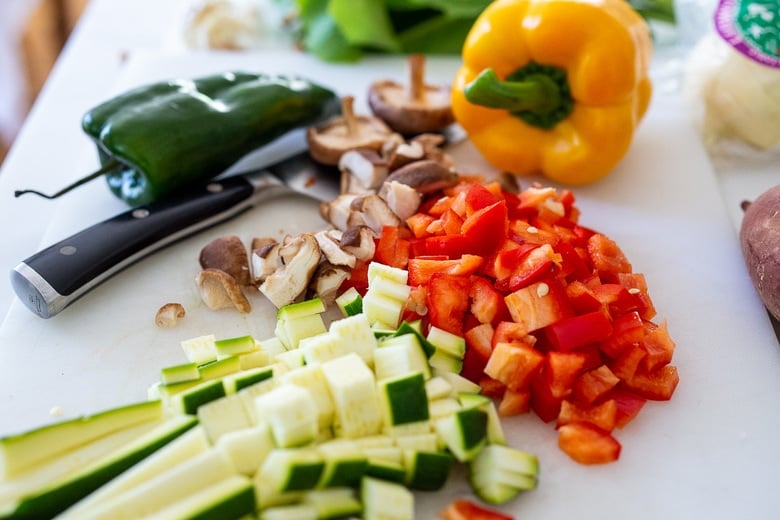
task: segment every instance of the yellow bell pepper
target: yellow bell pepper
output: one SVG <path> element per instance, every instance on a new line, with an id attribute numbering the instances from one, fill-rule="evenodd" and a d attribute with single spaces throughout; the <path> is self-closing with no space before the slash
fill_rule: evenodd
<path id="1" fill-rule="evenodd" d="M 646 22 L 623 0 L 497 0 L 486 8 L 473 26 L 463 46 L 463 63 L 453 83 L 452 104 L 454 115 L 481 154 L 498 169 L 520 175 L 540 173 L 559 183 L 577 185 L 591 183 L 607 175 L 625 155 L 632 141 L 636 128 L 648 107 L 652 90 L 648 70 L 652 49 L 651 37 Z"/>

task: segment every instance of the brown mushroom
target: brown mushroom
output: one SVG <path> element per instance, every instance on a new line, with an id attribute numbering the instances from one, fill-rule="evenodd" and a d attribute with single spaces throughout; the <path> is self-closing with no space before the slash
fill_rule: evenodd
<path id="1" fill-rule="evenodd" d="M 450 106 L 450 87 L 425 84 L 424 72 L 425 58 L 421 55 L 411 55 L 409 59 L 409 86 L 390 80 L 382 80 L 375 82 L 370 86 L 368 94 L 368 104 L 374 114 L 399 133 L 411 135 L 429 132 L 438 132 L 454 122 L 454 118 Z"/>
<path id="2" fill-rule="evenodd" d="M 327 230 L 317 232 L 314 236 L 320 248 L 322 255 L 327 262 L 335 266 L 344 266 L 352 268 L 356 265 L 356 259 L 354 255 L 348 252 L 343 250 L 339 244 L 341 234 L 336 238 Z"/>
<path id="3" fill-rule="evenodd" d="M 309 286 L 309 292 L 312 297 L 319 297 L 327 306 L 334 302 L 339 288 L 344 281 L 348 279 L 350 275 L 350 271 L 345 268 L 332 265 L 327 262 L 320 264 L 311 279 Z"/>
<path id="4" fill-rule="evenodd" d="M 201 271 L 197 276 L 196 280 L 200 295 L 205 304 L 212 310 L 217 310 L 227 308 L 234 308 L 243 313 L 249 313 L 251 310 L 251 304 L 242 291 L 236 280 L 230 275 L 222 270 L 209 268 Z"/>
<path id="5" fill-rule="evenodd" d="M 387 138 L 392 134 L 392 130 L 379 118 L 365 115 L 359 116 L 355 115 L 353 107 L 354 101 L 353 96 L 345 96 L 342 100 L 342 116 L 338 116 L 317 127 L 310 127 L 307 131 L 306 136 L 310 154 L 318 162 L 329 165 L 338 165 L 340 158 L 345 152 L 358 148 L 364 148 L 379 151 Z"/>
<path id="6" fill-rule="evenodd" d="M 454 164 L 452 157 L 443 150 L 442 146 L 446 141 L 445 135 L 434 133 L 424 133 L 413 137 L 409 144 L 417 144 L 421 146 L 423 150 L 423 155 L 425 159 L 433 160 L 448 168 L 452 168 Z"/>
<path id="7" fill-rule="evenodd" d="M 375 236 L 374 232 L 366 226 L 355 226 L 347 229 L 341 234 L 340 246 L 346 251 L 354 255 L 359 260 L 364 261 L 368 261 L 372 259 L 375 253 L 376 244 L 374 240 Z"/>
<path id="8" fill-rule="evenodd" d="M 411 186 L 395 181 L 385 181 L 379 191 L 378 194 L 387 204 L 390 209 L 404 222 L 415 213 L 420 206 L 422 199 L 421 193 Z"/>
<path id="9" fill-rule="evenodd" d="M 265 243 L 253 242 L 254 247 L 251 255 L 252 273 L 252 277 L 255 284 L 261 283 L 277 269 L 279 261 L 279 250 L 281 246 L 275 239 L 268 239 L 271 241 Z"/>
<path id="10" fill-rule="evenodd" d="M 377 189 L 384 181 L 388 174 L 388 164 L 375 149 L 355 149 L 346 152 L 341 156 L 338 166 L 343 175 L 341 189 L 341 193 L 360 193 Z"/>
<path id="11" fill-rule="evenodd" d="M 410 186 L 423 194 L 432 193 L 454 185 L 458 182 L 459 178 L 458 174 L 434 160 L 424 160 L 411 163 L 396 170 L 387 177 L 386 182 L 390 182 L 395 181 Z"/>
<path id="12" fill-rule="evenodd" d="M 313 274 L 320 262 L 321 252 L 314 235 L 310 233 L 302 233 L 285 242 L 279 250 L 280 264 L 276 271 L 267 277 L 258 289 L 278 308 L 293 302 L 304 294 Z"/>
<path id="13" fill-rule="evenodd" d="M 376 194 L 369 194 L 355 199 L 351 205 L 353 210 L 363 215 L 363 219 L 365 223 L 376 235 L 380 235 L 384 226 L 398 226 L 402 224 L 401 219 L 395 214 L 384 200 Z"/>
<path id="14" fill-rule="evenodd" d="M 414 141 L 400 143 L 392 147 L 387 147 L 383 152 L 387 158 L 388 168 L 390 172 L 395 170 L 412 162 L 426 158 L 426 153 L 423 146 L 420 142 Z"/>
<path id="15" fill-rule="evenodd" d="M 219 237 L 213 240 L 203 247 L 200 253 L 199 260 L 200 266 L 204 269 L 218 269 L 227 273 L 233 277 L 239 285 L 245 286 L 251 284 L 251 278 L 247 251 L 245 246 L 239 237 L 232 235 Z"/>
<path id="16" fill-rule="evenodd" d="M 175 327 L 180 319 L 184 318 L 186 313 L 184 307 L 178 303 L 168 303 L 159 308 L 155 316 L 155 324 L 161 328 L 170 328 Z"/>
<path id="17" fill-rule="evenodd" d="M 353 214 L 354 212 L 351 207 L 353 200 L 359 196 L 356 194 L 343 194 L 330 201 L 322 201 L 320 204 L 320 213 L 323 219 L 338 229 L 345 230 L 350 226 L 350 222 L 354 221 Z"/>

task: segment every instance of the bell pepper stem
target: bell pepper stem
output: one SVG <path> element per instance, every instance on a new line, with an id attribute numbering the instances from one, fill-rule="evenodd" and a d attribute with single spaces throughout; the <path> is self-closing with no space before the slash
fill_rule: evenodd
<path id="1" fill-rule="evenodd" d="M 55 193 L 51 194 L 45 194 L 39 191 L 31 189 L 17 190 L 14 193 L 14 197 L 19 197 L 25 194 L 34 194 L 50 200 L 55 199 L 71 191 L 76 188 L 93 180 L 105 174 L 116 167 L 120 164 L 117 160 L 111 159 L 104 163 L 101 168 L 78 180 L 66 186 Z"/>
<path id="2" fill-rule="evenodd" d="M 559 86 L 554 80 L 543 74 L 532 74 L 519 81 L 500 80 L 493 69 L 488 68 L 484 70 L 471 82 L 465 86 L 464 93 L 467 100 L 472 103 L 490 108 L 504 109 L 511 112 L 530 111 L 545 114 L 555 111 L 561 104 L 562 100 Z"/>

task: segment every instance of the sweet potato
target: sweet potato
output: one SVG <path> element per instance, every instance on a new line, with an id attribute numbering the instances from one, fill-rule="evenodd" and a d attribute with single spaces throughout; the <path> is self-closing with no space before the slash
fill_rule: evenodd
<path id="1" fill-rule="evenodd" d="M 740 230 L 740 241 L 741 247 L 751 279 L 759 295 L 770 313 L 776 318 L 780 320 L 780 184 L 761 194 L 756 200 L 748 204 L 743 204 L 744 214 Z"/>

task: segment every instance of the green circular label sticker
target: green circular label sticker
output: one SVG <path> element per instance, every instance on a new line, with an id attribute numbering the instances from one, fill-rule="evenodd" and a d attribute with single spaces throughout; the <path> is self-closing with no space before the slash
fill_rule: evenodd
<path id="1" fill-rule="evenodd" d="M 720 36 L 736 50 L 754 61 L 773 68 L 780 68 L 780 0 L 721 0 L 715 12 L 715 27 Z"/>

